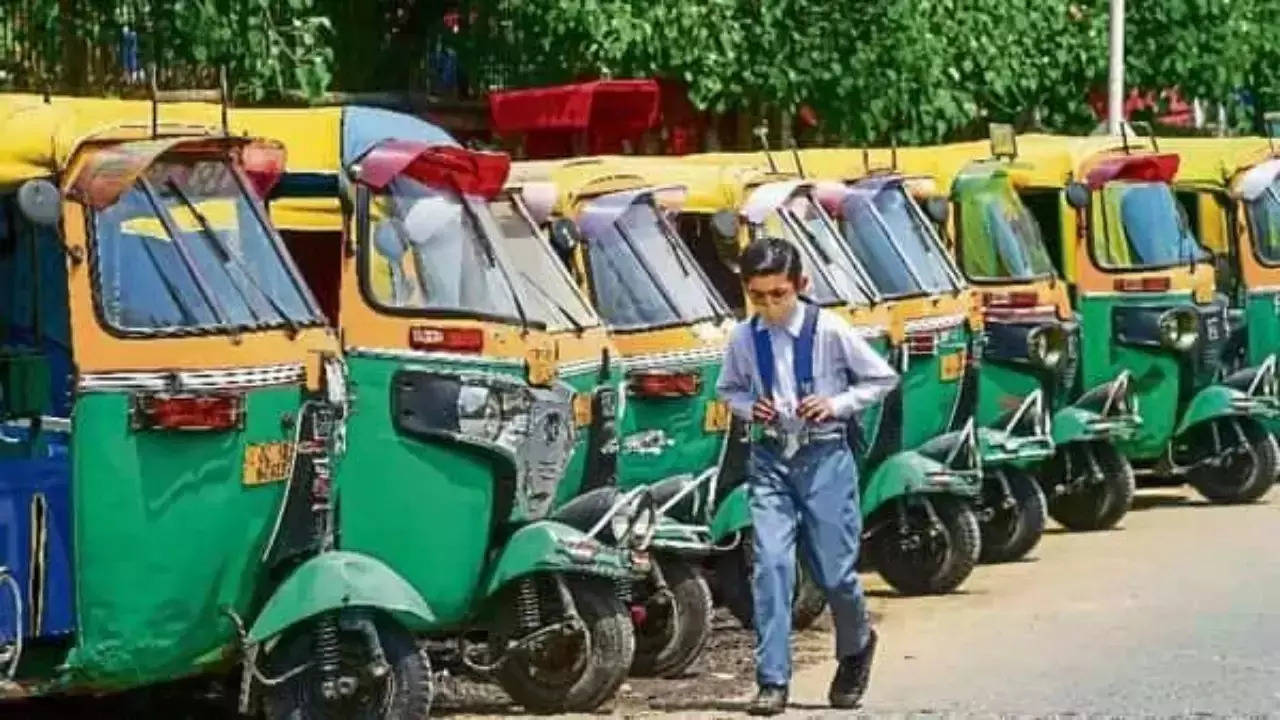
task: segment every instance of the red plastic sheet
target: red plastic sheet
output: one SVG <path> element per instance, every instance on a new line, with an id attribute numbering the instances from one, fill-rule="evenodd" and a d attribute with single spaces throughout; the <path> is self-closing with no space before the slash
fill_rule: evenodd
<path id="1" fill-rule="evenodd" d="M 588 152 L 595 154 L 620 152 L 624 140 L 636 140 L 645 131 L 656 126 L 660 118 L 661 94 L 658 83 L 653 80 L 601 80 L 568 85 L 494 92 L 489 97 L 492 130 L 500 134 L 525 133 L 525 149 L 530 158 L 574 155 L 573 139 L 576 134 L 585 133 Z"/>
<path id="2" fill-rule="evenodd" d="M 1180 158 L 1177 154 L 1149 154 L 1107 158 L 1088 171 L 1087 182 L 1090 187 L 1096 189 L 1113 180 L 1138 180 L 1170 183 L 1179 168 Z"/>
<path id="3" fill-rule="evenodd" d="M 405 174 L 429 186 L 492 198 L 502 189 L 510 168 L 510 157 L 503 153 L 478 152 L 452 146 L 432 145 L 418 142 L 393 140 L 381 143 L 365 154 L 360 161 L 360 181 L 377 190 L 384 188 L 398 175 Z"/>

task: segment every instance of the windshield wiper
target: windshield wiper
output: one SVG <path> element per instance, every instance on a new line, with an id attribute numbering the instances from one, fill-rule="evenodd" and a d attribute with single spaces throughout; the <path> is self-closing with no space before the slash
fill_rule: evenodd
<path id="1" fill-rule="evenodd" d="M 160 279 L 162 285 L 168 293 L 182 315 L 191 326 L 198 326 L 199 322 L 194 310 L 188 303 L 169 276 L 162 267 L 148 243 L 144 241 L 141 246 Z"/>
<path id="2" fill-rule="evenodd" d="M 300 323 L 290 315 L 280 302 L 263 287 L 251 270 L 246 261 L 228 247 L 212 227 L 208 220 L 179 185 L 170 177 L 166 184 L 183 203 L 196 219 L 202 231 L 202 235 L 212 244 L 223 257 L 225 262 L 233 262 L 245 277 L 262 296 L 287 326 L 291 335 L 296 336 L 300 331 Z M 252 304 L 245 298 L 248 309 L 253 312 Z"/>
<path id="3" fill-rule="evenodd" d="M 535 281 L 532 277 L 522 270 L 518 274 L 527 281 L 527 285 L 537 290 L 539 294 L 569 322 L 573 327 L 576 333 L 580 335 L 584 333 L 586 328 L 572 313 L 560 303 L 544 288 Z"/>
<path id="4" fill-rule="evenodd" d="M 218 323 L 229 327 L 232 325 L 230 315 L 206 283 L 183 240 L 181 233 L 172 218 L 157 197 L 150 183 L 140 179 L 136 185 L 141 189 L 151 205 L 154 213 L 170 237 L 187 270 L 191 275 L 199 292 L 214 315 Z"/>
<path id="5" fill-rule="evenodd" d="M 620 222 L 614 222 L 614 227 L 655 287 L 664 300 L 675 317 L 683 320 L 684 316 L 670 295 L 645 257 L 641 252 L 629 234 L 624 228 Z"/>

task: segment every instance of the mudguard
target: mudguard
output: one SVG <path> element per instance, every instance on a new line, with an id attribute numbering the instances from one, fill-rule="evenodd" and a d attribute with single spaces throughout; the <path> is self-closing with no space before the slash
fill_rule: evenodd
<path id="1" fill-rule="evenodd" d="M 711 538 L 714 543 L 719 544 L 732 533 L 743 529 L 751 525 L 751 518 L 747 485 L 743 484 L 735 488 L 723 498 L 716 508 L 710 527 Z"/>
<path id="2" fill-rule="evenodd" d="M 1060 445 L 1075 442 L 1099 440 L 1124 440 L 1135 434 L 1142 422 L 1136 411 L 1128 372 L 1124 372 L 1112 381 L 1101 384 L 1084 393 L 1071 405 L 1060 409 L 1054 414 L 1052 422 L 1052 437 L 1055 444 Z"/>
<path id="3" fill-rule="evenodd" d="M 1249 415 L 1261 420 L 1276 417 L 1280 410 L 1273 398 L 1252 396 L 1241 390 L 1224 385 L 1213 385 L 1198 392 L 1191 400 L 1176 429 L 1175 434 L 1180 435 L 1196 424 L 1210 420 L 1230 416 Z"/>
<path id="4" fill-rule="evenodd" d="M 977 428 L 977 435 L 979 450 L 983 465 L 1011 464 L 1020 466 L 1035 463 L 1050 457 L 1054 454 L 1054 439 L 1049 435 L 1021 435 L 993 428 Z"/>
<path id="5" fill-rule="evenodd" d="M 863 486 L 860 500 L 862 517 L 867 517 L 886 502 L 902 495 L 921 493 L 939 493 L 975 497 L 980 493 L 980 480 L 976 473 L 953 470 L 941 461 L 918 451 L 902 451 L 891 456 L 872 471 L 870 478 Z"/>
<path id="6" fill-rule="evenodd" d="M 502 550 L 485 585 L 485 596 L 492 596 L 510 581 L 530 574 L 544 572 L 566 572 L 618 579 L 631 579 L 639 573 L 633 565 L 631 553 L 602 543 L 566 524 L 552 520 L 541 520 L 522 527 L 513 534 Z"/>
<path id="7" fill-rule="evenodd" d="M 257 617 L 247 636 L 250 643 L 258 643 L 277 635 L 292 626 L 325 612 L 351 607 L 375 608 L 386 612 L 411 631 L 423 631 L 435 622 L 435 616 L 421 595 L 404 579 L 381 561 L 363 554 L 340 550 L 322 553 L 304 562 L 277 588 Z"/>

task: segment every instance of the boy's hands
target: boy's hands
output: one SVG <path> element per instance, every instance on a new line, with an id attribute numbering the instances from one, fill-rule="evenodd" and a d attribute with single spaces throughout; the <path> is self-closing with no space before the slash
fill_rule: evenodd
<path id="1" fill-rule="evenodd" d="M 797 409 L 797 413 L 799 417 L 814 423 L 822 423 L 835 418 L 835 409 L 830 398 L 815 395 L 811 395 L 802 399 Z"/>
<path id="2" fill-rule="evenodd" d="M 777 413 L 770 399 L 764 398 L 758 398 L 753 405 L 752 410 L 752 419 L 757 422 L 769 423 L 776 417 Z"/>

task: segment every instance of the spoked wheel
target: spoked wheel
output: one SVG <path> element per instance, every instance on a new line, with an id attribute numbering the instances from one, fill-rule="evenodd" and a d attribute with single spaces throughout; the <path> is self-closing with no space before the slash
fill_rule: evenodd
<path id="1" fill-rule="evenodd" d="M 712 599 L 710 587 L 699 569 L 685 560 L 667 557 L 655 559 L 655 565 L 667 587 L 667 592 L 661 592 L 654 581 L 647 581 L 638 589 L 637 598 L 643 598 L 633 615 L 635 621 L 636 649 L 630 673 L 641 676 L 675 677 L 682 674 L 698 659 L 710 639 L 712 626 Z"/>
<path id="2" fill-rule="evenodd" d="M 719 600 L 746 629 L 752 628 L 754 612 L 752 587 L 753 549 L 752 534 L 744 529 L 742 540 L 736 548 L 715 557 L 713 561 Z M 797 555 L 797 577 L 793 598 L 792 626 L 794 630 L 805 630 L 820 617 L 826 606 L 826 596 L 815 580 L 802 558 Z"/>
<path id="3" fill-rule="evenodd" d="M 1060 446 L 1045 468 L 1043 478 L 1050 495 L 1048 510 L 1050 517 L 1068 529 L 1074 531 L 1092 531 L 1109 529 L 1115 526 L 1131 508 L 1135 490 L 1134 472 L 1128 460 L 1112 443 L 1104 441 L 1070 443 Z"/>
<path id="4" fill-rule="evenodd" d="M 991 469 L 984 481 L 983 494 L 984 514 L 981 524 L 980 561 L 986 563 L 1010 562 L 1022 558 L 1036 546 L 1043 534 L 1046 522 L 1046 500 L 1040 487 L 1028 473 L 1012 466 Z"/>
<path id="5" fill-rule="evenodd" d="M 339 628 L 336 616 L 327 616 L 286 636 L 268 654 L 264 666 L 269 676 L 280 677 L 295 673 L 284 682 L 268 688 L 264 698 L 264 716 L 269 720 L 418 720 L 428 715 L 431 699 L 431 681 L 429 661 L 406 630 L 386 616 L 371 618 L 383 659 L 379 657 L 368 634 L 358 629 Z"/>
<path id="6" fill-rule="evenodd" d="M 1194 450 L 1209 448 L 1210 456 L 1191 466 L 1188 472 L 1188 480 L 1206 500 L 1217 503 L 1250 503 L 1259 500 L 1275 483 L 1277 471 L 1280 466 L 1280 450 L 1271 434 L 1258 421 L 1242 417 L 1226 417 L 1202 423 L 1189 431 L 1179 445 Z"/>
<path id="7" fill-rule="evenodd" d="M 496 648 L 507 648 L 515 638 L 528 638 L 540 628 L 520 629 L 523 625 L 536 624 L 535 616 L 545 621 L 540 635 L 510 651 L 496 671 L 497 681 L 516 703 L 533 713 L 591 712 L 612 697 L 625 679 L 635 651 L 635 638 L 630 617 L 614 583 L 598 577 L 564 576 L 564 582 L 581 623 L 570 619 L 563 609 L 555 577 L 544 576 L 516 582 L 502 606 L 505 616 L 489 640 Z M 535 587 L 532 595 L 520 591 L 526 582 Z"/>
<path id="8" fill-rule="evenodd" d="M 977 562 L 980 554 L 980 532 L 976 515 L 966 500 L 951 495 L 930 495 L 905 498 L 885 511 L 898 513 L 872 535 L 865 545 L 877 570 L 892 587 L 906 595 L 942 594 L 953 591 L 963 583 Z"/>

